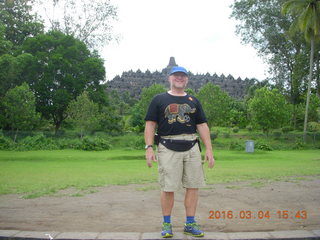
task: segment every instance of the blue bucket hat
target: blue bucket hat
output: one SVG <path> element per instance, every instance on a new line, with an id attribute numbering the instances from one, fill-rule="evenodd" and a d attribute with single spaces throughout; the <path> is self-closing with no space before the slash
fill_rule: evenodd
<path id="1" fill-rule="evenodd" d="M 183 67 L 179 66 L 174 66 L 176 67 L 172 67 L 169 73 L 169 75 L 171 75 L 178 72 L 181 72 L 187 75 L 188 75 L 188 74 L 187 70 Z"/>

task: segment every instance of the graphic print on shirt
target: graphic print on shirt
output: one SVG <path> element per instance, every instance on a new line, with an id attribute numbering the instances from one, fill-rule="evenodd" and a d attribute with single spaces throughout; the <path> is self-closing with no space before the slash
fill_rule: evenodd
<path id="1" fill-rule="evenodd" d="M 192 108 L 187 104 L 171 104 L 167 106 L 165 110 L 165 117 L 168 118 L 168 123 L 171 124 L 177 121 L 182 124 L 186 123 L 190 121 L 190 117 L 188 114 L 197 112 L 196 111 L 196 108 Z"/>

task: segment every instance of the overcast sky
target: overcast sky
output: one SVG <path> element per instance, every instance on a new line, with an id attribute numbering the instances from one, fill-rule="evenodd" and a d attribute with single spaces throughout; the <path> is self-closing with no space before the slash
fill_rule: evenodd
<path id="1" fill-rule="evenodd" d="M 119 43 L 113 42 L 103 48 L 101 54 L 105 61 L 107 80 L 110 80 L 117 75 L 121 75 L 123 71 L 138 70 L 160 71 L 167 66 L 171 56 L 175 57 L 176 63 L 194 73 L 203 73 L 231 75 L 235 77 L 265 79 L 267 75 L 267 66 L 257 55 L 256 50 L 250 46 L 241 44 L 240 37 L 235 34 L 235 20 L 229 18 L 231 11 L 230 6 L 234 0 L 119 0 L 111 0 L 112 4 L 118 7 L 118 15 L 119 19 L 114 25 L 114 33 L 121 35 Z"/>

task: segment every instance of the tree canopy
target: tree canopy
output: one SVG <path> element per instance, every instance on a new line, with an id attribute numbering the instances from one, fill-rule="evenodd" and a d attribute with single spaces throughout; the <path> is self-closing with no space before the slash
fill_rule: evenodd
<path id="1" fill-rule="evenodd" d="M 88 93 L 85 91 L 75 99 L 70 102 L 67 109 L 68 118 L 74 125 L 80 129 L 81 139 L 83 136 L 85 131 L 93 130 L 99 128 L 99 122 L 100 118 L 99 113 L 99 106 L 91 100 L 90 99 Z"/>
<path id="2" fill-rule="evenodd" d="M 39 17 L 31 12 L 33 6 L 35 2 L 34 0 L 16 0 L 12 1 L 8 0 L 3 0 L 5 1 L 0 1 L 0 25 L 4 25 L 5 39 L 11 42 L 13 47 L 15 48 L 21 45 L 28 37 L 32 37 L 44 32 L 44 26 L 42 22 Z"/>
<path id="3" fill-rule="evenodd" d="M 272 129 L 283 127 L 289 122 L 290 116 L 290 106 L 287 102 L 284 96 L 280 93 L 278 89 L 274 89 L 270 90 L 264 86 L 263 88 L 256 90 L 255 95 L 249 102 L 249 110 L 253 123 L 260 127 L 264 132 L 268 132 Z"/>
<path id="4" fill-rule="evenodd" d="M 5 124 L 13 130 L 30 130 L 37 126 L 39 123 L 40 118 L 40 114 L 36 112 L 35 103 L 35 98 L 32 92 L 27 84 L 23 83 L 22 85 L 11 89 L 8 91 L 3 99 L 3 104 L 5 117 L 6 121 Z"/>
<path id="5" fill-rule="evenodd" d="M 282 9 L 284 13 L 290 12 L 295 19 L 291 25 L 290 30 L 294 33 L 296 29 L 300 29 L 301 32 L 304 33 L 305 39 L 309 42 L 311 46 L 310 53 L 309 70 L 309 74 L 307 88 L 307 94 L 305 114 L 304 125 L 304 140 L 306 141 L 307 128 L 308 122 L 308 110 L 310 101 L 311 89 L 311 83 L 313 79 L 314 63 L 315 43 L 320 41 L 320 0 L 307 0 L 303 1 L 299 0 L 289 0 L 283 4 Z"/>
<path id="6" fill-rule="evenodd" d="M 166 91 L 165 87 L 163 85 L 155 84 L 147 88 L 143 88 L 141 93 L 141 97 L 139 101 L 136 103 L 132 109 L 132 115 L 131 122 L 132 126 L 136 127 L 138 132 L 139 131 L 143 131 L 145 123 L 144 118 L 147 112 L 149 104 L 150 104 L 153 97 L 157 95 Z"/>
<path id="7" fill-rule="evenodd" d="M 32 61 L 25 75 L 23 80 L 27 81 L 35 92 L 37 103 L 37 109 L 42 115 L 48 119 L 52 119 L 57 131 L 66 117 L 65 111 L 70 101 L 74 99 L 86 89 L 91 92 L 95 92 L 96 95 L 101 97 L 101 101 L 107 102 L 107 100 L 102 100 L 107 96 L 98 93 L 104 92 L 101 84 L 105 79 L 105 70 L 103 64 L 103 60 L 92 54 L 84 43 L 71 36 L 68 36 L 60 32 L 49 32 L 26 40 L 21 47 L 20 52 L 32 54 Z"/>
<path id="8" fill-rule="evenodd" d="M 228 126 L 230 123 L 231 116 L 230 112 L 232 99 L 226 92 L 222 91 L 220 87 L 211 83 L 208 83 L 202 87 L 198 92 L 197 97 L 200 101 L 205 112 L 208 122 L 209 127 L 216 126 Z"/>

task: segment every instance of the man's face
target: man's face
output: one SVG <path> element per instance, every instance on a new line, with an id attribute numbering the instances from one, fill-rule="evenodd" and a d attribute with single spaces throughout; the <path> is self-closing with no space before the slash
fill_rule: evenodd
<path id="1" fill-rule="evenodd" d="M 169 76 L 169 81 L 171 85 L 171 88 L 181 89 L 185 89 L 188 82 L 188 77 L 185 73 L 179 72 L 177 72 Z"/>

